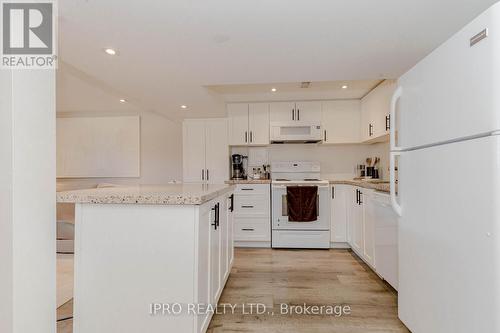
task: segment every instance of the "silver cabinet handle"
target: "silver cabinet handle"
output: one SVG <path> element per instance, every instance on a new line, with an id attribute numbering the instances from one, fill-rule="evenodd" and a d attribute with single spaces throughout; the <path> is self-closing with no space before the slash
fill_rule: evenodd
<path id="1" fill-rule="evenodd" d="M 210 170 L 206 169 L 206 174 L 207 182 L 209 179 L 209 171 Z"/>
<path id="2" fill-rule="evenodd" d="M 245 191 L 252 191 L 255 189 L 251 188 L 243 188 L 240 190 Z"/>
<path id="3" fill-rule="evenodd" d="M 300 118 L 300 109 L 297 109 L 297 119 L 299 122 Z"/>
<path id="4" fill-rule="evenodd" d="M 202 169 L 201 173 L 202 177 L 201 175 L 203 181 L 204 179 L 204 169 Z"/>
<path id="5" fill-rule="evenodd" d="M 253 140 L 253 131 L 250 131 L 250 141 L 252 144 Z"/>
<path id="6" fill-rule="evenodd" d="M 245 131 L 245 143 L 249 142 L 248 141 L 248 133 L 249 132 Z"/>
<path id="7" fill-rule="evenodd" d="M 254 231 L 254 229 L 252 228 L 243 228 L 240 230 L 245 231 Z"/>
<path id="8" fill-rule="evenodd" d="M 241 208 L 254 208 L 254 206 L 250 205 L 242 205 Z"/>
<path id="9" fill-rule="evenodd" d="M 294 117 L 295 112 L 293 108 L 292 110 L 292 120 L 295 120 Z"/>

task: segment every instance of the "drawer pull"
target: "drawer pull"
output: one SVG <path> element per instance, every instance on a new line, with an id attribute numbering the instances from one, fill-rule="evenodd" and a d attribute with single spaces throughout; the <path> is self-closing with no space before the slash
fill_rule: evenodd
<path id="1" fill-rule="evenodd" d="M 240 230 L 245 231 L 254 231 L 254 229 L 252 228 L 243 228 Z"/>
<path id="2" fill-rule="evenodd" d="M 241 188 L 242 191 L 252 191 L 255 189 L 251 188 Z"/>
<path id="3" fill-rule="evenodd" d="M 241 208 L 254 208 L 254 206 L 248 205 L 242 205 Z"/>

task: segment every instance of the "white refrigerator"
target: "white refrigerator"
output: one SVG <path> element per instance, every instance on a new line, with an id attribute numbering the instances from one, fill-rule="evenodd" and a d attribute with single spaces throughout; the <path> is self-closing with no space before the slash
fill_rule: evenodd
<path id="1" fill-rule="evenodd" d="M 391 105 L 391 203 L 399 218 L 399 317 L 413 333 L 500 333 L 500 19 L 500 3 L 497 3 L 453 36 L 400 78 Z M 397 190 L 395 180 L 395 166 L 397 166 Z"/>

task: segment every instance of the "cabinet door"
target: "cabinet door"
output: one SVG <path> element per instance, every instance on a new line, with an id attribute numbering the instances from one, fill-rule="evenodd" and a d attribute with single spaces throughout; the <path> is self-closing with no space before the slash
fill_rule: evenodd
<path id="1" fill-rule="evenodd" d="M 391 80 L 387 80 L 383 82 L 362 99 L 361 103 L 362 113 L 362 121 L 361 128 L 363 141 L 373 140 L 382 137 L 388 133 L 388 129 L 386 129 L 386 116 L 388 116 L 390 109 L 390 102 L 393 93 L 396 87 L 395 81 Z"/>
<path id="2" fill-rule="evenodd" d="M 324 133 L 323 143 L 357 143 L 361 140 L 360 136 L 361 110 L 360 101 L 354 100 L 339 100 L 335 101 L 324 101 L 322 107 L 322 126 Z"/>
<path id="3" fill-rule="evenodd" d="M 295 102 L 274 102 L 269 104 L 270 116 L 270 122 L 288 122 L 296 120 L 295 109 Z"/>
<path id="4" fill-rule="evenodd" d="M 186 120 L 183 124 L 183 182 L 203 182 L 205 179 L 205 122 L 202 120 Z"/>
<path id="5" fill-rule="evenodd" d="M 245 145 L 249 142 L 248 123 L 248 104 L 244 103 L 233 103 L 231 104 L 227 104 L 228 113 L 229 129 L 229 145 Z"/>
<path id="6" fill-rule="evenodd" d="M 220 216 L 220 205 L 219 201 L 216 201 L 211 209 L 210 238 L 210 287 L 211 293 L 210 291 L 211 299 L 210 297 L 211 304 L 215 305 L 217 303 L 217 299 L 221 290 L 221 277 L 220 273 L 221 253 L 221 244 L 220 229 L 217 225 L 217 217 Z"/>
<path id="7" fill-rule="evenodd" d="M 199 209 L 198 238 L 198 265 L 197 270 L 198 274 L 197 279 L 198 290 L 196 303 L 201 304 L 207 304 L 211 303 L 211 281 L 208 277 L 211 275 L 210 268 L 211 263 L 210 260 L 211 236 L 212 228 L 211 224 L 212 218 L 212 210 L 211 212 L 212 202 L 201 205 Z M 201 332 L 201 328 L 208 326 L 208 322 L 211 317 L 209 313 L 200 312 L 197 317 L 197 332 Z"/>
<path id="8" fill-rule="evenodd" d="M 318 101 L 305 101 L 301 102 L 296 102 L 296 115 L 295 120 L 303 122 L 314 123 L 321 124 L 322 108 L 322 102 Z"/>
<path id="9" fill-rule="evenodd" d="M 358 196 L 363 200 L 361 191 L 358 195 L 357 192 L 361 190 L 358 188 L 353 188 L 353 203 L 351 203 L 350 224 L 351 242 L 351 246 L 358 255 L 362 256 L 363 252 L 363 210 L 362 204 L 357 203 Z"/>
<path id="10" fill-rule="evenodd" d="M 229 152 L 227 128 L 227 119 L 214 119 L 206 121 L 206 170 L 206 178 L 209 183 L 222 183 L 229 179 Z"/>
<path id="11" fill-rule="evenodd" d="M 234 254 L 234 217 L 233 213 L 234 209 L 234 193 L 232 193 L 228 198 L 227 220 L 228 242 L 228 274 L 230 273 L 230 269 L 233 262 Z"/>
<path id="12" fill-rule="evenodd" d="M 371 195 L 372 191 L 364 190 L 363 198 L 365 201 L 363 204 L 364 208 L 363 231 L 363 256 L 365 261 L 375 269 L 375 238 L 374 240 L 375 232 L 375 220 L 373 202 L 371 199 Z"/>
<path id="13" fill-rule="evenodd" d="M 221 246 L 220 251 L 220 270 L 221 290 L 224 286 L 224 282 L 228 274 L 228 256 L 229 252 L 228 233 L 228 223 L 227 218 L 228 204 L 228 198 L 225 194 L 220 201 L 219 225 L 221 241 L 220 242 Z"/>
<path id="14" fill-rule="evenodd" d="M 249 145 L 265 145 L 269 144 L 270 140 L 269 121 L 269 103 L 250 103 L 249 106 L 249 121 L 248 119 L 249 127 Z"/>
<path id="15" fill-rule="evenodd" d="M 348 203 L 346 199 L 347 199 L 348 193 L 350 186 L 340 185 L 333 185 L 331 188 L 332 205 L 331 206 L 331 242 L 347 242 L 347 221 L 348 217 L 347 212 Z"/>

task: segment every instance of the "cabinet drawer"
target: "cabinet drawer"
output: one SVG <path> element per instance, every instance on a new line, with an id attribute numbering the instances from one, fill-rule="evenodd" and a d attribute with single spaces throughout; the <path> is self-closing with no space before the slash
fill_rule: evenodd
<path id="1" fill-rule="evenodd" d="M 250 195 L 266 195 L 269 199 L 270 195 L 270 185 L 268 184 L 238 184 L 235 190 L 235 194 Z"/>
<path id="2" fill-rule="evenodd" d="M 234 218 L 234 237 L 236 241 L 270 241 L 270 218 L 250 219 L 240 218 L 242 219 Z"/>
<path id="3" fill-rule="evenodd" d="M 250 195 L 235 195 L 234 200 L 234 216 L 239 217 L 270 217 L 270 198 L 266 196 Z"/>

